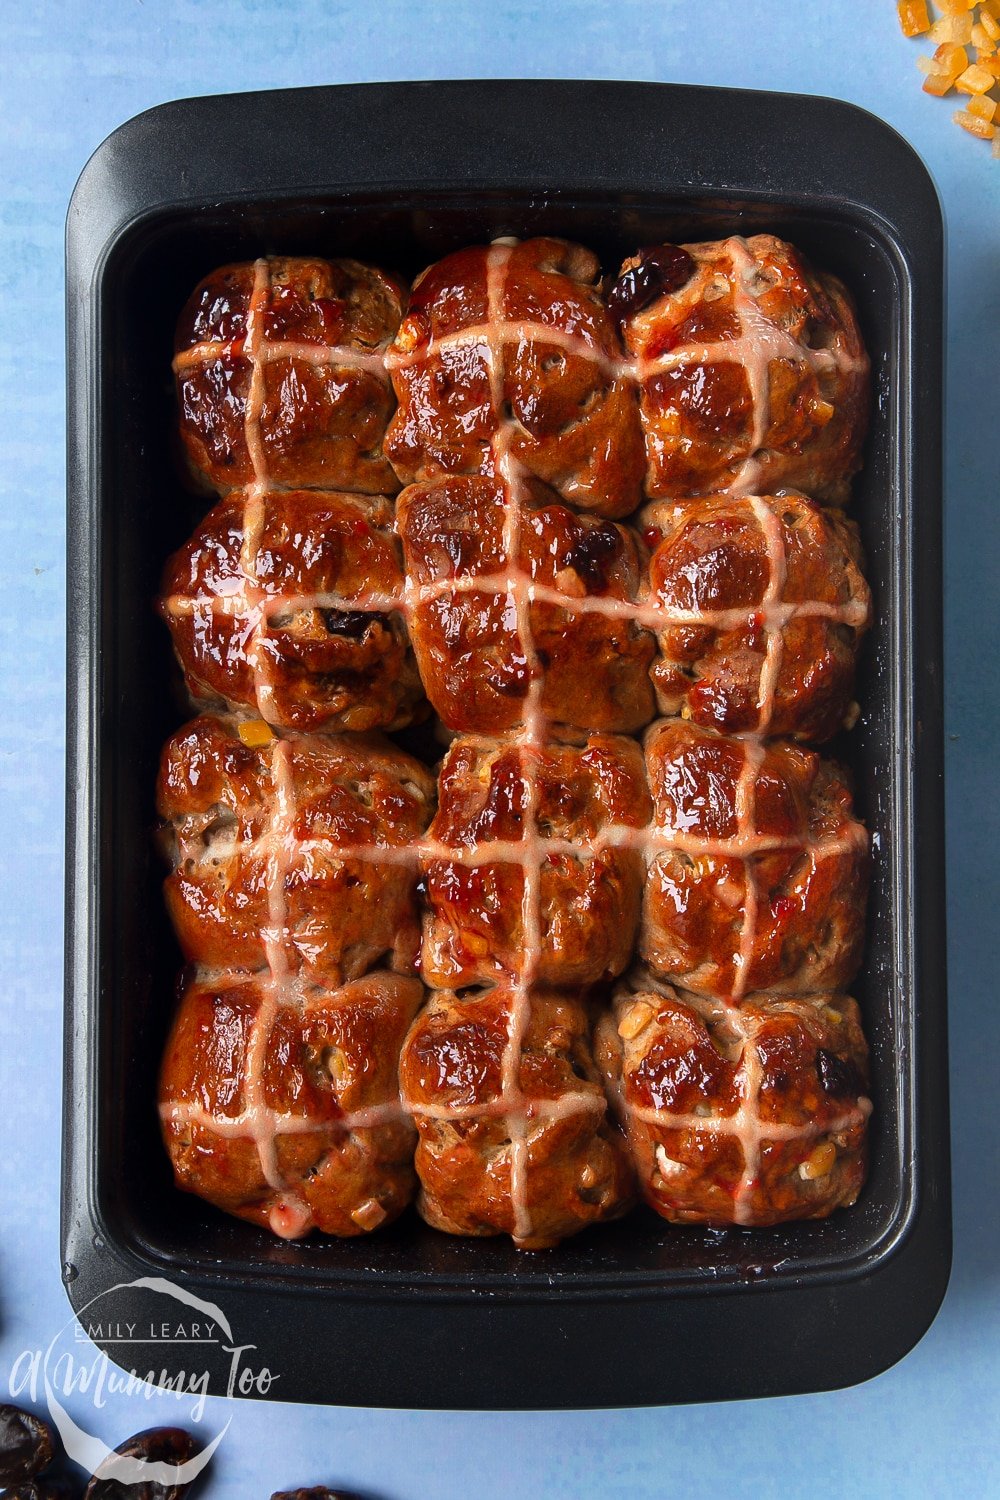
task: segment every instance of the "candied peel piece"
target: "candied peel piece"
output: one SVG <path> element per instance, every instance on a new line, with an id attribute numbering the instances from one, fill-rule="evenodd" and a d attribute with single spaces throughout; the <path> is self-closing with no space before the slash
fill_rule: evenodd
<path id="1" fill-rule="evenodd" d="M 925 76 L 922 90 L 935 97 L 944 97 L 954 89 L 970 101 L 965 107 L 953 113 L 954 122 L 974 137 L 996 142 L 997 100 L 994 92 L 1000 79 L 1000 0 L 936 0 L 933 6 L 926 0 L 897 0 L 897 10 L 903 34 L 912 37 L 925 35 L 936 45 L 933 54 L 922 54 L 916 59 L 918 68 Z M 923 25 L 925 13 L 930 25 Z M 1000 147 L 994 153 L 1000 157 Z"/>
<path id="2" fill-rule="evenodd" d="M 925 91 L 940 97 L 950 91 L 957 79 L 968 66 L 968 56 L 964 47 L 956 44 L 942 42 L 930 58 L 920 60 L 920 68 L 928 75 L 923 86 Z"/>
<path id="3" fill-rule="evenodd" d="M 266 722 L 260 719 L 240 721 L 237 727 L 237 732 L 242 743 L 249 748 L 260 748 L 272 742 L 276 737 L 271 728 Z"/>
<path id="4" fill-rule="evenodd" d="M 930 40 L 940 43 L 948 43 L 965 45 L 971 41 L 972 22 L 970 17 L 946 16 L 934 22 L 929 31 Z"/>
<path id="5" fill-rule="evenodd" d="M 923 90 L 935 97 L 944 97 L 954 86 L 958 74 L 945 71 L 937 71 L 928 75 L 923 85 Z"/>
<path id="6" fill-rule="evenodd" d="M 959 92 L 971 95 L 981 95 L 987 93 L 995 81 L 991 72 L 979 64 L 972 64 L 963 71 L 957 79 L 955 85 Z"/>
<path id="7" fill-rule="evenodd" d="M 952 77 L 959 77 L 968 65 L 968 55 L 964 46 L 948 42 L 943 42 L 936 48 L 933 59 L 937 67 L 937 71 Z"/>
<path id="8" fill-rule="evenodd" d="M 971 134 L 982 139 L 993 140 L 996 134 L 996 127 L 990 122 L 977 117 L 966 110 L 959 110 L 954 113 L 953 117 L 954 121 Z"/>
<path id="9" fill-rule="evenodd" d="M 928 31 L 931 24 L 927 9 L 926 0 L 897 0 L 897 9 L 901 27 L 905 36 L 912 37 L 922 34 Z"/>
<path id="10" fill-rule="evenodd" d="M 828 1175 L 836 1161 L 836 1147 L 832 1141 L 826 1140 L 815 1147 L 807 1159 L 799 1165 L 799 1175 L 806 1180 L 815 1180 Z"/>

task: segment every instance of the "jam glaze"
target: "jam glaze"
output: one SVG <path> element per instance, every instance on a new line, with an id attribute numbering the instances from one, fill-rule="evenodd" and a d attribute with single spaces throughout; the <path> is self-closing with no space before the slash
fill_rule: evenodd
<path id="1" fill-rule="evenodd" d="M 160 1117 L 179 1185 L 284 1238 L 298 1238 L 312 1228 L 342 1236 L 360 1235 L 394 1219 L 411 1201 L 415 1188 L 412 1160 L 416 1132 L 399 1102 L 396 1063 L 405 1032 L 424 996 L 418 980 L 376 971 L 331 992 L 286 974 L 281 985 L 257 975 L 203 971 L 182 995 L 161 1068 Z"/>
<path id="2" fill-rule="evenodd" d="M 268 516 L 281 487 L 262 422 L 273 320 L 284 301 L 257 271 L 246 314 L 212 303 L 208 311 L 250 372 L 243 433 L 251 468 L 233 583 L 170 593 L 177 614 L 239 622 L 255 706 L 281 726 L 268 626 L 298 612 L 331 619 L 325 634 L 354 644 L 405 620 L 435 707 L 461 736 L 444 764 L 440 814 L 427 833 L 388 847 L 342 842 L 337 856 L 423 879 L 427 907 L 421 977 L 437 986 L 402 1050 L 403 1107 L 416 1117 L 422 1213 L 450 1233 L 510 1233 L 521 1248 L 538 1248 L 628 1206 L 631 1176 L 608 1125 L 587 1038 L 585 986 L 620 975 L 631 946 L 635 883 L 647 869 L 641 952 L 647 963 L 621 990 L 631 1008 L 686 985 L 684 1028 L 704 1026 L 710 1046 L 642 1056 L 634 1090 L 614 1051 L 636 1019 L 622 1003 L 599 1026 L 601 1067 L 630 1138 L 645 1196 L 666 1218 L 685 1218 L 684 1202 L 661 1187 L 690 1166 L 673 1136 L 688 1130 L 690 1152 L 719 1155 L 706 1208 L 691 1183 L 690 1218 L 747 1224 L 824 1212 L 855 1197 L 863 1173 L 864 1057 L 812 1017 L 825 1004 L 842 1012 L 854 1002 L 795 991 L 846 984 L 858 962 L 868 845 L 839 772 L 810 751 L 763 740 L 772 732 L 824 738 L 848 713 L 850 666 L 871 611 L 851 536 L 800 495 L 755 493 L 796 469 L 830 499 L 841 499 L 854 456 L 839 430 L 868 375 L 847 299 L 761 249 L 760 238 L 660 254 L 661 276 L 649 256 L 619 300 L 625 352 L 578 289 L 531 303 L 534 274 L 584 283 L 594 272 L 586 251 L 500 243 L 455 257 L 421 277 L 386 364 L 401 395 L 387 447 L 403 478 L 417 478 L 398 505 L 403 576 L 375 567 L 349 588 L 338 575 L 269 593 L 260 572 Z M 593 708 L 562 708 L 552 700 L 553 649 L 545 635 L 546 607 L 565 637 L 586 625 L 608 631 L 602 642 L 637 641 L 648 665 L 657 634 L 663 658 L 653 671 L 662 709 L 691 719 L 652 725 L 645 747 L 654 811 L 612 798 L 586 821 L 574 813 L 573 759 L 593 753 Z M 285 1113 L 265 1097 L 264 1077 L 281 996 L 300 981 L 289 942 L 288 882 L 297 858 L 319 856 L 326 840 L 291 833 L 282 754 L 270 788 L 271 811 L 245 842 L 265 855 L 268 940 L 264 1032 L 250 1035 L 247 1123 L 268 1188 L 283 1197 L 267 1210 L 275 1233 L 297 1234 L 318 1220 L 277 1154 Z M 627 945 L 582 944 L 601 974 L 550 977 L 557 888 L 575 890 L 589 862 L 619 881 Z M 750 544 L 718 548 L 686 594 L 679 495 L 694 493 L 710 469 L 716 529 L 741 528 Z M 494 679 L 486 707 L 449 681 L 467 618 L 491 645 Z M 786 511 L 812 527 L 842 571 L 839 589 L 799 565 Z M 636 386 L 654 491 L 669 496 L 643 513 L 644 536 L 618 522 L 638 496 Z M 787 685 L 817 639 L 830 647 L 829 686 L 796 708 Z M 478 932 L 469 915 L 492 881 L 514 896 L 509 932 Z M 711 635 L 737 638 L 751 664 L 736 685 L 712 676 Z M 335 298 L 324 298 L 294 339 L 328 338 L 341 313 Z M 674 427 L 693 422 L 694 479 L 675 464 Z M 616 453 L 600 439 L 602 422 L 627 414 L 628 443 Z M 649 692 L 634 719 L 601 726 L 630 732 L 653 717 Z M 807 1099 L 810 1068 L 816 1127 L 791 1117 Z M 834 1171 L 800 1153 L 833 1143 Z M 638 687 L 603 691 L 617 713 Z M 566 502 L 608 519 L 574 516 Z M 711 462 L 697 454 L 708 430 Z"/>
<path id="3" fill-rule="evenodd" d="M 242 1092 L 242 1108 L 220 1125 L 201 1084 L 177 1098 L 172 1071 L 166 1064 L 160 1095 L 164 1121 L 199 1127 L 198 1152 L 212 1149 L 210 1137 L 253 1141 L 262 1179 L 245 1208 L 265 1194 L 270 1228 L 283 1237 L 298 1237 L 314 1225 L 307 1195 L 282 1165 L 281 1139 L 314 1129 L 268 1100 L 293 1080 L 270 1078 L 278 1028 L 301 1028 L 312 1001 L 337 1008 L 341 996 L 391 993 L 407 1006 L 389 1029 L 397 1049 L 423 991 L 414 981 L 399 987 L 394 975 L 362 977 L 385 956 L 404 974 L 412 973 L 418 932 L 413 861 L 379 858 L 385 843 L 402 850 L 426 823 L 434 783 L 424 767 L 377 737 L 283 738 L 255 750 L 242 745 L 232 725 L 202 717 L 169 741 L 161 770 L 159 807 L 173 833 L 174 874 L 167 881 L 168 902 L 185 956 L 200 965 L 201 985 L 250 986 L 249 1019 L 234 1067 Z M 379 1065 L 382 1091 L 373 1099 L 363 1090 L 362 1103 L 378 1105 L 375 1115 L 360 1114 L 337 1127 L 349 1132 L 399 1124 L 398 1097 L 385 1091 L 395 1067 Z M 181 1153 L 194 1149 L 190 1136 L 170 1137 L 167 1144 Z M 317 1128 L 324 1130 L 330 1114 L 321 1111 Z M 239 1181 L 251 1193 L 245 1171 Z M 363 1051 L 355 1064 L 364 1071 Z"/>
<path id="4" fill-rule="evenodd" d="M 275 491 L 262 487 L 233 492 L 219 501 L 188 542 L 166 565 L 160 604 L 193 697 L 256 710 L 270 724 L 296 730 L 402 728 L 421 712 L 422 691 L 401 611 L 372 609 L 372 601 L 402 593 L 402 568 L 389 499 L 313 490 Z"/>
<path id="5" fill-rule="evenodd" d="M 724 492 L 732 494 L 773 493 L 776 488 L 799 488 L 815 498 L 840 505 L 847 500 L 849 480 L 860 466 L 869 402 L 870 370 L 851 300 L 836 277 L 813 271 L 792 247 L 768 234 L 682 247 L 695 266 L 683 284 L 625 315 L 622 334 L 639 389 L 647 456 L 646 494 L 654 498 L 670 499 Z M 635 276 L 642 261 L 626 261 L 623 276 Z"/>
<path id="6" fill-rule="evenodd" d="M 385 359 L 400 403 L 387 435 L 386 449 L 403 482 L 430 480 L 439 474 L 482 474 L 501 478 L 501 451 L 577 508 L 614 518 L 633 511 L 640 502 L 644 460 L 634 381 L 613 324 L 596 288 L 597 259 L 581 247 L 550 238 L 464 249 L 428 268 L 414 285 L 406 317 Z M 506 257 L 500 275 L 498 255 Z"/>
<path id="7" fill-rule="evenodd" d="M 181 435 L 195 479 L 222 492 L 260 479 L 266 461 L 273 487 L 317 487 L 375 494 L 393 493 L 399 485 L 381 447 L 393 404 L 383 355 L 400 322 L 402 290 L 391 278 L 358 262 L 272 256 L 217 270 L 196 289 L 179 319 L 173 364 L 181 416 Z"/>
<path id="8" fill-rule="evenodd" d="M 865 1175 L 865 1126 L 873 1108 L 867 1095 L 867 1053 L 856 1003 L 842 995 L 754 995 L 734 1004 L 695 996 L 638 972 L 616 992 L 613 1012 L 600 1017 L 596 1039 L 598 1057 L 618 1116 L 628 1134 L 643 1196 L 660 1215 L 673 1222 L 762 1226 L 794 1219 L 822 1217 L 856 1200 Z M 837 1092 L 830 1092 L 823 1079 L 836 1072 Z"/>
<path id="9" fill-rule="evenodd" d="M 512 996 L 508 983 L 461 994 L 435 989 L 412 1026 L 402 1054 L 400 1072 L 403 1099 L 419 1130 L 416 1165 L 421 1182 L 420 1211 L 429 1223 L 450 1233 L 479 1235 L 513 1233 L 522 1249 L 542 1249 L 592 1224 L 625 1213 L 634 1198 L 633 1171 L 622 1137 L 607 1119 L 607 1101 L 592 1057 L 589 1012 L 578 993 L 535 987 L 519 1045 L 517 1087 L 522 1101 L 525 1163 L 519 1201 L 512 1192 L 510 1165 L 510 1082 L 503 1067 L 510 1044 Z"/>

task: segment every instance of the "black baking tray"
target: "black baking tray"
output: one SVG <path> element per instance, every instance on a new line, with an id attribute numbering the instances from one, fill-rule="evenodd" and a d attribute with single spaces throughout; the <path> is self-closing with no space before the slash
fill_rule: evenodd
<path id="1" fill-rule="evenodd" d="M 347 86 L 206 98 L 167 104 L 129 121 L 100 146 L 78 182 L 67 218 L 69 602 L 66 1030 L 63 1275 L 76 1310 L 117 1283 L 162 1275 L 215 1302 L 277 1378 L 269 1394 L 285 1400 L 433 1408 L 603 1407 L 770 1395 L 839 1387 L 885 1370 L 919 1340 L 940 1305 L 950 1268 L 941 701 L 942 222 L 935 190 L 917 155 L 877 118 L 836 100 L 652 84 L 499 81 Z M 857 988 L 872 1046 L 875 1106 L 870 1182 L 856 1207 L 825 1222 L 746 1232 L 669 1228 L 646 1210 L 541 1254 L 519 1254 L 504 1241 L 452 1239 L 423 1227 L 413 1215 L 371 1240 L 281 1243 L 174 1190 L 154 1111 L 155 1073 L 173 1002 L 177 955 L 164 918 L 151 832 L 157 752 L 178 718 L 167 637 L 151 607 L 162 565 L 193 521 L 172 461 L 171 331 L 187 292 L 216 264 L 269 252 L 359 255 L 407 275 L 452 248 L 500 235 L 560 234 L 594 247 L 609 268 L 642 243 L 760 231 L 786 235 L 853 288 L 874 365 L 873 427 L 854 505 L 866 546 L 877 615 L 858 687 L 863 713 L 848 748 L 876 854 L 866 964 Z M 114 1309 L 139 1321 L 163 1309 L 151 1290 L 119 1291 Z M 204 1350 L 214 1392 L 226 1390 L 230 1356 Z M 190 1350 L 169 1345 L 156 1353 L 168 1374 L 190 1366 Z"/>

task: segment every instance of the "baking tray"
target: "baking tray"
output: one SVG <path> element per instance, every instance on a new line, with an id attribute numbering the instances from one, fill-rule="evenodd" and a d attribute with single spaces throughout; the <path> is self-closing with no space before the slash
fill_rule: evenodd
<path id="1" fill-rule="evenodd" d="M 63 1273 L 74 1308 L 135 1277 L 165 1276 L 221 1306 L 238 1336 L 278 1377 L 269 1394 L 284 1400 L 434 1408 L 600 1407 L 771 1395 L 837 1387 L 881 1372 L 912 1347 L 932 1321 L 946 1287 L 950 1253 L 942 807 L 940 478 L 942 221 L 931 179 L 907 143 L 874 117 L 836 100 L 654 84 L 502 81 L 348 86 L 206 98 L 166 104 L 130 121 L 105 141 L 85 168 L 70 203 L 67 238 L 69 598 L 66 1030 Z M 541 1254 L 520 1254 L 502 1240 L 454 1240 L 423 1227 L 414 1214 L 371 1240 L 279 1242 L 174 1190 L 154 1111 L 155 1075 L 172 1006 L 177 955 L 164 917 L 152 835 L 154 774 L 161 742 L 179 721 L 167 635 L 151 607 L 164 557 L 188 535 L 197 504 L 181 494 L 172 457 L 171 333 L 177 312 L 199 278 L 220 263 L 268 252 L 359 255 L 407 274 L 457 246 L 503 234 L 560 234 L 594 247 L 610 267 L 639 244 L 766 230 L 787 236 L 852 286 L 873 360 L 876 405 L 866 464 L 855 497 L 877 612 L 858 687 L 863 717 L 844 751 L 853 763 L 875 853 L 866 966 L 857 987 L 872 1048 L 875 1105 L 870 1182 L 856 1207 L 824 1221 L 749 1232 L 669 1228 L 646 1210 Z M 115 1310 L 139 1320 L 163 1310 L 151 1290 L 118 1292 Z M 226 1390 L 229 1355 L 205 1350 L 213 1392 Z M 158 1350 L 167 1375 L 191 1364 L 187 1348 Z"/>

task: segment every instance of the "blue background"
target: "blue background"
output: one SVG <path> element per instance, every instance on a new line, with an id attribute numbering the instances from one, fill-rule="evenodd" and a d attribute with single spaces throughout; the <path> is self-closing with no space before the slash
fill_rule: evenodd
<path id="1" fill-rule="evenodd" d="M 0 916 L 0 1399 L 19 1351 L 48 1343 L 69 1313 L 58 1271 L 59 1098 L 61 1002 L 64 513 L 62 238 L 67 197 L 88 155 L 119 122 L 168 98 L 240 88 L 411 78 L 534 76 L 668 80 L 840 95 L 882 115 L 914 143 L 934 174 L 946 211 L 949 242 L 946 521 L 948 859 L 956 1248 L 953 1278 L 942 1313 L 919 1347 L 896 1368 L 862 1387 L 841 1393 L 725 1406 L 568 1414 L 418 1414 L 213 1401 L 205 1414 L 206 1435 L 232 1416 L 207 1493 L 215 1500 L 268 1496 L 279 1485 L 340 1481 L 392 1500 L 639 1499 L 705 1494 L 762 1497 L 996 1495 L 1000 1350 L 997 1076 L 1000 1005 L 995 994 L 998 672 L 998 330 L 1000 326 L 1000 161 L 950 123 L 955 104 L 921 94 L 915 46 L 898 33 L 893 0 L 575 0 L 501 0 L 448 4 L 419 0 L 115 0 L 4 2 L 0 106 Z M 85 1399 L 71 1408 L 112 1443 L 150 1422 L 177 1420 L 176 1402 L 132 1396 L 113 1399 L 98 1413 Z"/>

